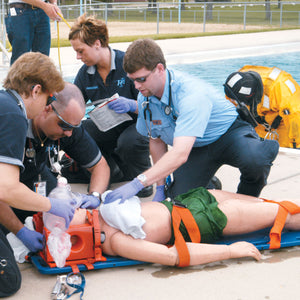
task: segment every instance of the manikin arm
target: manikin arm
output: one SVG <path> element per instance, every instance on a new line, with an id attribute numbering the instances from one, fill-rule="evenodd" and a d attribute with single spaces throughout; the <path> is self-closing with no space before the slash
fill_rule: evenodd
<path id="1" fill-rule="evenodd" d="M 143 240 L 133 238 L 120 232 L 116 232 L 111 238 L 111 250 L 114 252 L 110 255 L 117 255 L 131 259 L 160 264 L 173 266 L 179 264 L 179 257 L 175 245 L 169 248 L 164 245 Z M 252 257 L 259 261 L 261 255 L 257 248 L 253 244 L 245 242 L 238 242 L 230 245 L 223 245 L 187 243 L 190 254 L 190 265 L 195 265 L 204 264 L 217 261 L 234 258 L 248 257 Z"/>

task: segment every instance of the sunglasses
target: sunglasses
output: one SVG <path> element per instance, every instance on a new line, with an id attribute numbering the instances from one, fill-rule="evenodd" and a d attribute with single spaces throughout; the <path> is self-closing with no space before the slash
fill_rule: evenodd
<path id="1" fill-rule="evenodd" d="M 130 78 L 133 82 L 135 81 L 139 83 L 143 83 L 146 82 L 147 79 L 155 69 L 155 68 L 151 71 L 150 72 L 150 73 L 145 76 L 136 78 L 135 79 L 131 78 Z"/>
<path id="2" fill-rule="evenodd" d="M 57 116 L 60 120 L 60 121 L 62 121 L 57 124 L 62 128 L 63 131 L 70 131 L 74 129 L 74 128 L 78 128 L 80 127 L 82 122 L 81 122 L 77 125 L 73 125 L 63 119 L 52 104 L 51 105 L 51 106 L 53 110 Z"/>
<path id="3" fill-rule="evenodd" d="M 48 97 L 46 106 L 47 105 L 48 106 L 49 105 L 54 101 L 56 101 L 56 97 L 52 94 L 51 93 Z"/>

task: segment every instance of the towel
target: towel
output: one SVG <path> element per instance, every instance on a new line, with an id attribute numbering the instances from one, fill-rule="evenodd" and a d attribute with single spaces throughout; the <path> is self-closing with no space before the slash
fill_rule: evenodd
<path id="1" fill-rule="evenodd" d="M 99 208 L 101 214 L 105 222 L 109 225 L 121 231 L 126 234 L 130 235 L 136 239 L 145 239 L 146 235 L 142 228 L 145 223 L 145 219 L 141 215 L 141 210 L 140 199 L 136 196 L 131 197 L 120 204 L 121 199 L 105 205 L 105 196 L 112 191 L 109 190 L 102 194 L 102 203 Z"/>
<path id="2" fill-rule="evenodd" d="M 26 260 L 26 255 L 31 251 L 23 244 L 24 243 L 11 232 L 6 235 L 6 236 L 9 243 L 13 250 L 15 259 L 18 263 L 24 263 Z M 32 217 L 27 217 L 25 220 L 25 224 L 24 224 L 28 229 L 33 230 L 34 230 L 33 219 Z"/>

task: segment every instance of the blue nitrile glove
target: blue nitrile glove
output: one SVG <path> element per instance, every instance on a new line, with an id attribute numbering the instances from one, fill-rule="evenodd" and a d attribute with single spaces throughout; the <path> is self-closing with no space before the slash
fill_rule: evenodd
<path id="1" fill-rule="evenodd" d="M 108 107 L 113 110 L 117 113 L 122 114 L 120 113 L 135 112 L 137 108 L 137 101 L 123 97 L 120 97 L 108 103 Z"/>
<path id="2" fill-rule="evenodd" d="M 71 221 L 72 221 L 74 214 L 75 210 L 75 206 L 77 202 L 75 199 L 65 200 L 66 199 L 63 200 L 55 198 L 49 198 L 51 204 L 51 208 L 48 212 L 53 214 L 64 218 L 66 222 L 66 228 L 68 228 Z"/>
<path id="3" fill-rule="evenodd" d="M 86 209 L 93 209 L 97 208 L 100 204 L 100 199 L 97 197 L 93 195 L 89 194 L 90 195 L 85 194 L 81 194 L 81 202 L 82 200 L 80 207 Z"/>
<path id="4" fill-rule="evenodd" d="M 136 178 L 130 182 L 122 186 L 107 194 L 105 198 L 104 204 L 108 204 L 115 201 L 119 199 L 121 199 L 120 203 L 123 203 L 125 200 L 130 198 L 135 195 L 141 190 L 144 188 L 144 185 Z"/>
<path id="5" fill-rule="evenodd" d="M 164 194 L 165 187 L 164 185 L 160 185 L 156 187 L 156 191 L 155 196 L 154 196 L 152 201 L 155 202 L 160 202 L 164 200 L 165 200 L 165 192 Z"/>
<path id="6" fill-rule="evenodd" d="M 28 229 L 28 228 L 24 226 L 22 229 L 20 229 L 16 235 L 31 252 L 37 252 L 43 249 L 44 245 L 44 238 L 42 234 L 36 231 Z"/>

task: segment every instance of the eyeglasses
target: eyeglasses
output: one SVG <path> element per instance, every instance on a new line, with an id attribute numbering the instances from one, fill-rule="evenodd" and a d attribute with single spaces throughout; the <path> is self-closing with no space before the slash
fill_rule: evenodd
<path id="1" fill-rule="evenodd" d="M 52 94 L 51 93 L 48 97 L 46 106 L 47 105 L 48 106 L 49 105 L 54 101 L 56 101 L 56 97 Z"/>
<path id="2" fill-rule="evenodd" d="M 147 78 L 151 75 L 152 72 L 154 72 L 155 68 L 151 71 L 150 72 L 150 73 L 145 76 L 136 78 L 135 79 L 131 78 L 130 78 L 133 82 L 135 81 L 139 83 L 143 83 L 146 82 Z"/>
<path id="3" fill-rule="evenodd" d="M 61 121 L 61 122 L 57 124 L 62 128 L 63 131 L 70 131 L 74 129 L 75 128 L 79 128 L 81 126 L 81 122 L 77 125 L 73 125 L 63 119 L 52 104 L 51 105 L 51 106 L 53 110 L 57 116 Z"/>

